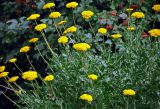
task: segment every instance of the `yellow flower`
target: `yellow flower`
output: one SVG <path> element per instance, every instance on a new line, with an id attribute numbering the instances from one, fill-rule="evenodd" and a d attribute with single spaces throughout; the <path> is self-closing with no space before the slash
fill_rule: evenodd
<path id="1" fill-rule="evenodd" d="M 132 96 L 136 94 L 136 92 L 134 90 L 130 89 L 126 89 L 124 90 L 123 91 L 123 95 L 127 95 Z"/>
<path id="2" fill-rule="evenodd" d="M 38 76 L 38 75 L 36 71 L 27 71 L 22 74 L 22 78 L 25 80 L 27 80 L 31 81 L 39 77 Z"/>
<path id="3" fill-rule="evenodd" d="M 18 80 L 19 76 L 14 76 L 10 78 L 9 78 L 8 82 L 12 82 L 10 83 L 15 82 Z"/>
<path id="4" fill-rule="evenodd" d="M 32 38 L 28 41 L 31 43 L 35 43 L 40 39 L 38 38 Z"/>
<path id="5" fill-rule="evenodd" d="M 61 13 L 59 12 L 53 12 L 51 13 L 50 13 L 49 17 L 55 19 L 55 18 L 59 18 L 61 15 Z"/>
<path id="6" fill-rule="evenodd" d="M 0 74 L 0 78 L 8 76 L 9 72 L 3 72 L 1 73 Z"/>
<path id="7" fill-rule="evenodd" d="M 98 31 L 99 33 L 105 35 L 107 33 L 107 29 L 105 28 L 99 28 Z"/>
<path id="8" fill-rule="evenodd" d="M 79 5 L 78 4 L 77 2 L 69 2 L 71 3 L 67 3 L 66 6 L 68 8 L 75 8 Z"/>
<path id="9" fill-rule="evenodd" d="M 54 76 L 50 74 L 51 75 L 46 76 L 44 79 L 44 81 L 50 81 L 54 80 Z"/>
<path id="10" fill-rule="evenodd" d="M 5 66 L 0 66 L 0 72 L 3 72 L 5 70 Z"/>
<path id="11" fill-rule="evenodd" d="M 82 94 L 80 97 L 81 100 L 86 100 L 84 101 L 92 102 L 93 101 L 93 97 L 89 94 Z"/>
<path id="12" fill-rule="evenodd" d="M 56 6 L 55 5 L 54 3 L 48 3 L 44 5 L 42 9 L 48 9 Z"/>
<path id="13" fill-rule="evenodd" d="M 58 39 L 58 43 L 66 44 L 68 41 L 68 37 L 64 36 L 62 36 Z"/>
<path id="14" fill-rule="evenodd" d="M 128 27 L 127 30 L 132 31 L 133 31 L 137 28 L 133 27 Z"/>
<path id="15" fill-rule="evenodd" d="M 35 20 L 39 18 L 40 16 L 40 14 L 34 14 L 30 15 L 27 19 L 28 20 Z"/>
<path id="16" fill-rule="evenodd" d="M 139 19 L 140 18 L 144 18 L 145 16 L 143 12 L 133 12 L 131 15 L 131 16 Z"/>
<path id="17" fill-rule="evenodd" d="M 152 8 L 154 11 L 159 12 L 160 12 L 160 4 L 155 4 Z"/>
<path id="18" fill-rule="evenodd" d="M 68 28 L 63 32 L 63 34 L 76 32 L 77 31 L 77 27 L 73 26 L 72 26 Z"/>
<path id="19" fill-rule="evenodd" d="M 75 50 L 80 51 L 86 51 L 92 47 L 88 44 L 86 43 L 76 43 L 78 44 L 74 44 L 73 47 Z"/>
<path id="20" fill-rule="evenodd" d="M 160 36 L 160 29 L 151 29 L 148 33 L 151 35 L 149 36 L 156 37 Z"/>
<path id="21" fill-rule="evenodd" d="M 63 21 L 58 22 L 58 25 L 62 25 L 66 23 L 68 21 L 64 20 L 61 20 Z"/>
<path id="22" fill-rule="evenodd" d="M 128 12 L 133 10 L 133 8 L 129 8 L 125 10 L 128 11 Z"/>
<path id="23" fill-rule="evenodd" d="M 87 11 L 83 11 L 81 14 L 84 19 L 89 19 L 95 14 L 91 11 L 89 10 Z"/>
<path id="24" fill-rule="evenodd" d="M 45 24 L 39 24 L 37 25 L 36 25 L 34 29 L 37 31 L 42 31 L 43 29 L 47 28 L 47 25 Z"/>
<path id="25" fill-rule="evenodd" d="M 115 39 L 120 38 L 123 36 L 120 34 L 114 34 L 110 36 Z"/>
<path id="26" fill-rule="evenodd" d="M 20 51 L 22 53 L 27 53 L 30 49 L 32 47 L 26 46 L 25 46 L 21 48 Z"/>
<path id="27" fill-rule="evenodd" d="M 91 74 L 89 76 L 88 74 L 88 78 L 92 80 L 97 80 L 98 76 L 99 75 Z"/>
<path id="28" fill-rule="evenodd" d="M 9 60 L 10 63 L 14 63 L 18 60 L 15 58 L 13 58 Z"/>

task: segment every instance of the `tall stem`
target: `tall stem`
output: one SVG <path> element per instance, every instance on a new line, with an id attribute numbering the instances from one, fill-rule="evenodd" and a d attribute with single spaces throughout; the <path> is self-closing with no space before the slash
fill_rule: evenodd
<path id="1" fill-rule="evenodd" d="M 75 19 L 74 10 L 72 10 L 73 17 L 74 25 L 76 25 Z"/>
<path id="2" fill-rule="evenodd" d="M 18 70 L 22 73 L 23 73 L 21 69 L 20 69 L 16 63 L 14 63 L 14 64 Z"/>
<path id="3" fill-rule="evenodd" d="M 7 96 L 4 92 L 0 91 L 0 93 L 1 93 L 10 101 L 18 107 L 20 108 L 20 106 L 15 102 Z"/>
<path id="4" fill-rule="evenodd" d="M 58 32 L 59 38 L 61 35 L 55 22 L 56 21 L 52 21 L 54 22 L 54 27 L 55 25 L 56 31 Z"/>
<path id="5" fill-rule="evenodd" d="M 94 35 L 95 37 L 96 35 L 90 22 L 91 21 L 88 21 L 92 32 Z"/>
<path id="6" fill-rule="evenodd" d="M 29 63 L 33 69 L 33 70 L 37 71 L 36 70 L 30 60 L 28 55 L 27 54 L 26 52 L 26 56 Z"/>
<path id="7" fill-rule="evenodd" d="M 42 35 L 45 41 L 45 43 L 46 43 L 48 48 L 54 57 L 57 57 L 57 54 L 55 53 L 54 52 L 51 48 L 49 44 L 45 35 L 44 32 L 41 32 Z"/>
<path id="8" fill-rule="evenodd" d="M 35 46 L 40 55 L 44 61 L 48 66 L 52 72 L 54 72 L 51 67 L 50 65 L 44 57 L 40 51 L 36 43 L 35 42 Z"/>

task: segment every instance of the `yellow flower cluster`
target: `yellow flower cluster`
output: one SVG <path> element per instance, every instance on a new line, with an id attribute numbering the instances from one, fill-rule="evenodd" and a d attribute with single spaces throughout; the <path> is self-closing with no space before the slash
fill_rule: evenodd
<path id="1" fill-rule="evenodd" d="M 133 8 L 129 8 L 125 10 L 128 11 L 128 12 L 133 10 Z"/>
<path id="2" fill-rule="evenodd" d="M 61 20 L 63 21 L 58 22 L 58 25 L 62 25 L 66 23 L 68 21 L 64 20 Z"/>
<path id="3" fill-rule="evenodd" d="M 143 12 L 133 12 L 131 15 L 131 16 L 139 19 L 140 18 L 144 18 L 145 16 Z"/>
<path id="4" fill-rule="evenodd" d="M 51 18 L 55 19 L 61 17 L 61 13 L 59 12 L 51 12 L 49 16 Z"/>
<path id="5" fill-rule="evenodd" d="M 14 63 L 18 60 L 15 58 L 13 58 L 9 60 L 10 63 Z"/>
<path id="6" fill-rule="evenodd" d="M 17 81 L 19 77 L 20 76 L 14 76 L 10 78 L 8 78 L 10 79 L 7 81 L 12 83 Z"/>
<path id="7" fill-rule="evenodd" d="M 92 47 L 88 44 L 86 43 L 76 43 L 78 44 L 74 44 L 73 47 L 75 50 L 80 51 L 86 51 Z"/>
<path id="8" fill-rule="evenodd" d="M 22 78 L 25 80 L 27 80 L 31 81 L 39 77 L 38 76 L 38 75 L 36 71 L 27 71 L 22 74 Z"/>
<path id="9" fill-rule="evenodd" d="M 34 29 L 37 31 L 42 31 L 43 29 L 47 28 L 47 25 L 45 24 L 39 24 L 37 25 L 36 25 Z"/>
<path id="10" fill-rule="evenodd" d="M 107 29 L 105 28 L 99 28 L 98 31 L 99 33 L 105 35 L 107 33 Z"/>
<path id="11" fill-rule="evenodd" d="M 66 6 L 68 8 L 75 8 L 79 5 L 78 4 L 77 2 L 69 2 L 71 3 L 67 3 Z"/>
<path id="12" fill-rule="evenodd" d="M 48 3 L 44 5 L 42 9 L 48 9 L 56 6 L 55 5 L 54 3 Z"/>
<path id="13" fill-rule="evenodd" d="M 26 53 L 31 50 L 29 49 L 32 47 L 26 46 L 25 46 L 21 48 L 20 51 L 22 53 Z"/>
<path id="14" fill-rule="evenodd" d="M 153 29 L 148 32 L 150 35 L 151 36 L 156 37 L 160 36 L 160 29 Z"/>
<path id="15" fill-rule="evenodd" d="M 99 75 L 91 74 L 89 76 L 88 74 L 88 78 L 92 80 L 97 80 L 98 76 Z"/>
<path id="16" fill-rule="evenodd" d="M 124 90 L 123 91 L 123 95 L 127 95 L 132 96 L 136 94 L 136 92 L 134 90 L 130 89 L 126 89 Z"/>
<path id="17" fill-rule="evenodd" d="M 73 26 L 72 26 L 68 28 L 63 32 L 63 34 L 76 32 L 77 31 L 77 27 Z"/>
<path id="18" fill-rule="evenodd" d="M 110 36 L 115 39 L 120 38 L 123 36 L 120 34 L 114 34 Z"/>
<path id="19" fill-rule="evenodd" d="M 133 31 L 137 28 L 133 27 L 128 27 L 127 30 L 132 31 Z"/>
<path id="20" fill-rule="evenodd" d="M 152 8 L 154 11 L 159 12 L 160 12 L 160 4 L 155 4 Z"/>
<path id="21" fill-rule="evenodd" d="M 44 79 L 44 81 L 50 81 L 54 80 L 54 76 L 50 74 L 51 75 L 47 75 Z"/>
<path id="22" fill-rule="evenodd" d="M 58 39 L 58 43 L 66 44 L 68 41 L 68 37 L 64 36 L 62 36 Z"/>
<path id="23" fill-rule="evenodd" d="M 35 20 L 39 18 L 40 16 L 40 14 L 34 14 L 30 15 L 27 19 L 28 20 Z"/>
<path id="24" fill-rule="evenodd" d="M 32 38 L 28 41 L 31 43 L 35 43 L 40 39 L 38 38 Z"/>
<path id="25" fill-rule="evenodd" d="M 83 11 L 81 14 L 84 19 L 89 19 L 95 14 L 91 11 L 89 10 L 87 11 Z"/>
<path id="26" fill-rule="evenodd" d="M 0 78 L 8 76 L 9 72 L 3 72 L 1 73 L 0 74 Z"/>
<path id="27" fill-rule="evenodd" d="M 93 97 L 89 94 L 82 94 L 80 97 L 81 100 L 86 100 L 84 101 L 92 102 L 93 101 Z"/>
<path id="28" fill-rule="evenodd" d="M 0 66 L 0 72 L 3 72 L 5 70 L 5 66 Z"/>

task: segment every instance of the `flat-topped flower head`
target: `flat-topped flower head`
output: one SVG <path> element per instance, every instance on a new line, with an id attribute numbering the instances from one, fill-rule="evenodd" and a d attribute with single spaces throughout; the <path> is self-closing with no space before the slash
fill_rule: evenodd
<path id="1" fill-rule="evenodd" d="M 155 37 L 159 37 L 160 35 L 160 29 L 151 29 L 148 33 L 151 35 L 149 36 Z"/>
<path id="2" fill-rule="evenodd" d="M 51 12 L 49 16 L 51 18 L 55 19 L 61 17 L 61 13 L 59 12 Z"/>
<path id="3" fill-rule="evenodd" d="M 132 96 L 136 94 L 136 92 L 132 89 L 126 89 L 124 90 L 123 91 L 123 95 Z"/>
<path id="4" fill-rule="evenodd" d="M 68 41 L 68 37 L 66 36 L 62 36 L 58 39 L 58 43 L 62 44 L 66 44 Z"/>
<path id="5" fill-rule="evenodd" d="M 84 19 L 86 19 L 86 20 L 91 18 L 94 14 L 92 11 L 88 10 L 87 11 L 83 11 L 81 14 Z"/>
<path id="6" fill-rule="evenodd" d="M 160 12 L 160 4 L 156 4 L 151 8 L 156 12 Z"/>
<path id="7" fill-rule="evenodd" d="M 107 29 L 105 28 L 100 28 L 98 29 L 98 33 L 99 33 L 103 35 L 105 35 L 107 33 Z"/>
<path id="8" fill-rule="evenodd" d="M 40 32 L 46 28 L 47 28 L 47 25 L 45 24 L 40 24 L 36 25 L 34 29 L 37 31 L 41 31 Z"/>
<path id="9" fill-rule="evenodd" d="M 38 38 L 32 38 L 28 41 L 31 43 L 35 43 L 40 39 Z"/>
<path id="10" fill-rule="evenodd" d="M 17 58 L 13 58 L 8 61 L 11 63 L 15 63 L 17 60 Z"/>
<path id="11" fill-rule="evenodd" d="M 9 78 L 8 82 L 12 83 L 17 81 L 19 78 L 19 76 L 14 76 L 10 78 Z"/>
<path id="12" fill-rule="evenodd" d="M 93 100 L 93 99 L 92 95 L 88 94 L 82 94 L 80 97 L 81 100 L 86 100 L 84 101 L 92 102 Z"/>
<path id="13" fill-rule="evenodd" d="M 133 17 L 138 18 L 136 19 L 142 18 L 146 17 L 145 16 L 143 12 L 134 12 L 130 15 Z"/>
<path id="14" fill-rule="evenodd" d="M 72 26 L 68 28 L 63 32 L 63 34 L 76 32 L 77 31 L 77 27 L 73 26 Z"/>
<path id="15" fill-rule="evenodd" d="M 31 81 L 36 79 L 37 77 L 38 79 L 38 73 L 35 71 L 27 71 L 22 74 L 22 78 L 25 80 Z"/>
<path id="16" fill-rule="evenodd" d="M 133 31 L 137 28 L 133 27 L 128 27 L 127 30 L 132 31 Z"/>
<path id="17" fill-rule="evenodd" d="M 74 2 L 67 3 L 66 6 L 68 8 L 76 8 L 78 5 L 78 3 L 74 1 Z"/>
<path id="18" fill-rule="evenodd" d="M 89 79 L 93 80 L 97 80 L 98 76 L 98 75 L 93 74 L 89 74 L 88 77 Z"/>
<path id="19" fill-rule="evenodd" d="M 123 36 L 120 34 L 114 34 L 110 36 L 115 39 L 120 38 Z"/>
<path id="20" fill-rule="evenodd" d="M 3 72 L 1 73 L 0 74 L 0 78 L 4 78 L 4 77 L 8 76 L 9 72 Z"/>
<path id="21" fill-rule="evenodd" d="M 25 46 L 21 48 L 20 51 L 22 53 L 26 53 L 30 51 L 31 47 L 29 46 Z"/>
<path id="22" fill-rule="evenodd" d="M 40 16 L 40 14 L 32 14 L 26 19 L 29 20 L 35 20 L 39 18 Z"/>
<path id="23" fill-rule="evenodd" d="M 66 23 L 68 21 L 64 20 L 61 20 L 63 21 L 58 22 L 58 25 L 62 25 Z"/>
<path id="24" fill-rule="evenodd" d="M 52 74 L 48 75 L 44 78 L 44 81 L 50 81 L 54 80 L 54 75 L 50 75 Z"/>
<path id="25" fill-rule="evenodd" d="M 42 9 L 49 9 L 53 7 L 55 7 L 55 3 L 48 3 L 44 5 Z"/>
<path id="26" fill-rule="evenodd" d="M 5 66 L 0 66 L 0 72 L 3 72 L 5 70 Z"/>
<path id="27" fill-rule="evenodd" d="M 76 43 L 78 44 L 74 44 L 73 47 L 75 50 L 80 51 L 86 51 L 92 47 L 88 44 L 86 43 Z"/>

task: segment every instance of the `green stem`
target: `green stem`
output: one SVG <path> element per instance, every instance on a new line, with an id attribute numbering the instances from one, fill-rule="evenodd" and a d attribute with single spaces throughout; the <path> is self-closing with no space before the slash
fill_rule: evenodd
<path id="1" fill-rule="evenodd" d="M 72 10 L 73 17 L 74 25 L 76 25 L 75 20 L 74 10 Z"/>
<path id="2" fill-rule="evenodd" d="M 28 55 L 27 54 L 26 52 L 26 56 L 29 63 L 33 69 L 35 72 L 36 70 L 30 60 Z"/>
<path id="3" fill-rule="evenodd" d="M 57 56 L 57 54 L 52 50 L 50 46 L 44 33 L 45 32 L 41 32 L 42 35 L 45 41 L 45 43 L 46 43 L 48 48 L 52 54 L 55 59 Z"/>
<path id="4" fill-rule="evenodd" d="M 56 31 L 58 32 L 59 38 L 61 35 L 55 22 L 56 21 L 52 21 L 54 22 L 54 27 L 55 25 Z"/>
<path id="5" fill-rule="evenodd" d="M 95 37 L 96 35 L 90 22 L 91 21 L 88 21 L 92 32 Z"/>
<path id="6" fill-rule="evenodd" d="M 18 70 L 22 73 L 23 73 L 21 69 L 20 69 L 16 63 L 14 63 L 14 64 Z"/>
<path id="7" fill-rule="evenodd" d="M 36 43 L 35 42 L 35 46 L 40 55 L 44 61 L 48 66 L 52 72 L 54 72 L 51 67 L 50 65 L 44 57 L 40 51 Z"/>
<path id="8" fill-rule="evenodd" d="M 19 105 L 7 96 L 4 92 L 0 91 L 0 93 L 1 93 L 10 101 L 18 107 L 19 107 L 19 109 L 20 109 L 20 107 Z"/>

